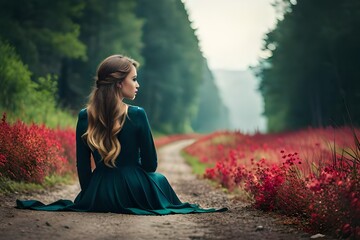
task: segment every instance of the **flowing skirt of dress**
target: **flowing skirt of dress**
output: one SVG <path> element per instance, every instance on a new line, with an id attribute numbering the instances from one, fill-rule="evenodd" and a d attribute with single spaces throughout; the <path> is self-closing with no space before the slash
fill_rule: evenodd
<path id="1" fill-rule="evenodd" d="M 50 211 L 71 211 L 94 212 L 108 212 L 142 215 L 158 215 L 175 214 L 198 213 L 226 211 L 227 208 L 216 209 L 212 208 L 208 209 L 204 209 L 195 204 L 185 203 L 181 202 L 172 188 L 165 176 L 159 173 L 150 173 L 137 166 L 126 166 L 120 168 L 112 169 L 104 167 L 96 168 L 93 173 L 88 187 L 85 191 L 81 191 L 76 198 L 74 202 L 62 199 L 50 204 L 46 205 L 36 200 L 16 200 L 17 208 Z"/>

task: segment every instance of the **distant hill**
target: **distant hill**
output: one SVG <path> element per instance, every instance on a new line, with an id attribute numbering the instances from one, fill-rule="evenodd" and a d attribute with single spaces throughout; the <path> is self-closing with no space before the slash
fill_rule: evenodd
<path id="1" fill-rule="evenodd" d="M 212 70 L 215 78 L 215 82 L 219 89 L 221 98 L 223 99 L 224 104 L 228 107 L 229 111 L 230 123 L 231 129 L 241 130 L 243 132 L 252 133 L 257 130 L 264 132 L 266 131 L 266 120 L 261 114 L 263 110 L 263 98 L 257 90 L 258 86 L 258 81 L 250 70 L 242 71 L 218 70 Z"/>

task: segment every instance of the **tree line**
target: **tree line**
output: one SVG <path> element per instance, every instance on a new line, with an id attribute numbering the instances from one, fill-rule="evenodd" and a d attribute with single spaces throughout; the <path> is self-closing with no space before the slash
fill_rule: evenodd
<path id="1" fill-rule="evenodd" d="M 267 118 L 269 131 L 293 130 L 310 126 L 316 127 L 332 125 L 337 126 L 352 124 L 356 126 L 360 125 L 360 54 L 360 0 L 319 0 L 315 1 L 309 0 L 276 0 L 274 6 L 284 14 L 278 20 L 276 27 L 266 34 L 263 46 L 264 50 L 269 54 L 268 58 L 262 60 L 254 69 L 260 78 L 260 90 L 264 98 L 265 104 L 264 114 Z"/>
<path id="2" fill-rule="evenodd" d="M 210 98 L 209 104 L 204 104 L 203 87 L 215 82 L 212 75 L 208 73 L 209 69 L 200 49 L 196 32 L 191 26 L 185 6 L 181 0 L 97 0 L 67 0 L 50 2 L 43 0 L 0 1 L 0 60 L 2 64 L 0 71 L 0 110 L 13 111 L 27 108 L 26 96 L 37 94 L 39 89 L 48 89 L 47 93 L 52 93 L 57 107 L 75 112 L 84 106 L 94 81 L 96 69 L 101 60 L 110 55 L 120 53 L 131 57 L 142 63 L 139 71 L 140 93 L 133 104 L 142 106 L 146 109 L 154 129 L 166 133 L 197 131 L 211 131 L 223 126 L 222 120 L 228 121 L 227 111 L 219 96 L 217 86 L 207 89 L 206 98 Z M 203 118 L 206 109 L 215 113 L 211 117 Z M 34 90 L 24 92 L 25 85 Z M 41 104 L 45 99 L 40 97 L 36 104 Z"/>

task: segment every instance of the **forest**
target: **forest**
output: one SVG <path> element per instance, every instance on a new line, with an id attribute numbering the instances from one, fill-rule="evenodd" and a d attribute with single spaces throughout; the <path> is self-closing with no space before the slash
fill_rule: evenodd
<path id="1" fill-rule="evenodd" d="M 113 54 L 122 54 L 133 58 L 140 62 L 139 76 L 140 92 L 137 99 L 129 104 L 139 105 L 145 108 L 151 120 L 152 127 L 158 132 L 167 134 L 197 131 L 208 132 L 222 127 L 222 122 L 228 122 L 227 110 L 220 98 L 218 90 L 214 83 L 214 79 L 200 50 L 196 30 L 192 28 L 184 5 L 182 1 L 109 0 L 103 1 L 95 0 L 91 1 L 77 0 L 56 1 L 51 4 L 43 0 L 30 1 L 18 0 L 16 1 L 1 1 L 0 6 L 0 86 L 0 111 L 8 113 L 8 118 L 13 119 L 19 118 L 24 121 L 42 123 L 53 126 L 74 126 L 74 117 L 80 109 L 84 107 L 94 82 L 94 77 L 98 64 L 106 57 Z M 200 123 L 206 120 L 205 125 Z"/>
<path id="2" fill-rule="evenodd" d="M 270 57 L 261 61 L 259 65 L 253 68 L 260 79 L 260 90 L 264 98 L 265 107 L 264 114 L 268 122 L 268 132 L 275 132 L 300 129 L 310 126 L 317 127 L 352 125 L 359 126 L 360 122 L 360 29 L 360 2 L 356 0 L 320 0 L 316 1 L 306 0 L 295 1 L 291 0 L 278 0 L 274 5 L 283 15 L 278 21 L 276 27 L 265 35 L 263 47 Z"/>
<path id="3" fill-rule="evenodd" d="M 100 1 L 69 0 L 57 1 L 50 5 L 44 0 L 0 1 L 0 109 L 12 119 L 20 118 L 27 122 L 36 122 L 56 126 L 67 126 L 73 124 L 77 112 L 85 106 L 90 91 L 97 66 L 102 59 L 111 54 L 120 53 L 136 59 L 142 64 L 139 70 L 140 94 L 133 104 L 143 106 L 147 111 L 155 130 L 162 133 L 205 132 L 227 128 L 229 120 L 228 110 L 222 101 L 213 76 L 201 51 L 195 29 L 192 28 L 183 1 L 112 0 Z M 264 36 L 263 48 L 269 57 L 260 60 L 259 65 L 251 67 L 259 79 L 259 89 L 264 99 L 264 113 L 269 133 L 311 127 L 359 125 L 360 119 L 358 102 L 360 102 L 360 44 L 360 3 L 355 0 L 309 1 L 278 0 L 273 3 L 279 14 L 277 25 Z"/>

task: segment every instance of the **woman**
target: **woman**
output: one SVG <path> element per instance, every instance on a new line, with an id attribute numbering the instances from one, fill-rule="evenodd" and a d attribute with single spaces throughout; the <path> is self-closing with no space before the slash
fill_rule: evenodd
<path id="1" fill-rule="evenodd" d="M 36 200 L 21 201 L 17 200 L 17 207 L 38 210 L 65 210 L 99 212 L 109 212 L 135 214 L 158 215 L 177 213 L 194 213 L 222 211 L 227 209 L 201 209 L 197 205 L 181 202 L 164 176 L 155 172 L 157 165 L 157 157 L 151 132 L 146 113 L 142 108 L 125 104 L 122 99 L 134 99 L 138 91 L 137 72 L 138 63 L 132 59 L 119 55 L 114 55 L 105 59 L 98 67 L 96 81 L 86 109 L 82 109 L 79 114 L 76 131 L 77 168 L 81 191 L 76 198 L 74 203 L 68 200 L 60 200 L 47 206 Z M 92 154 L 96 165 L 95 169 L 92 173 L 90 160 Z"/>

